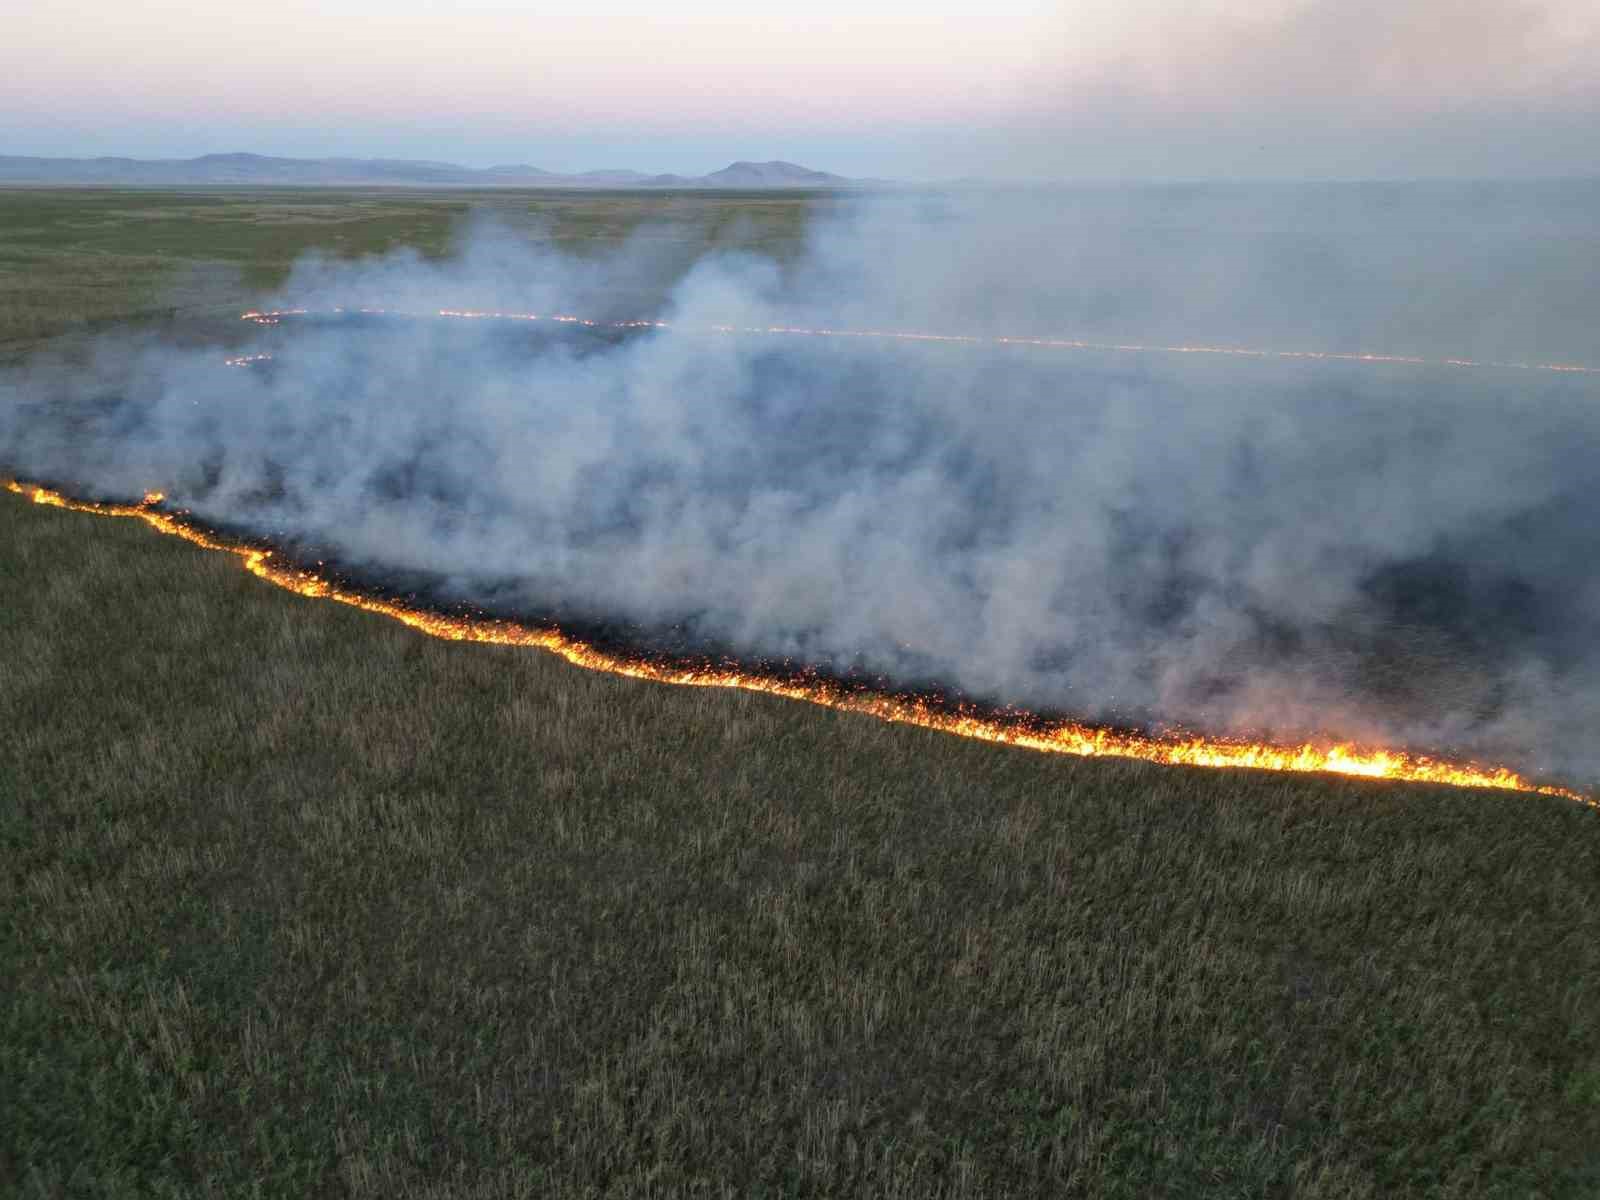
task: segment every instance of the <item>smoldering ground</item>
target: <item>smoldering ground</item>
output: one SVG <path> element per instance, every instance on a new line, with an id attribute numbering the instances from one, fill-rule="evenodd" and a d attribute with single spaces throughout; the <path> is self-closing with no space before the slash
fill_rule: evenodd
<path id="1" fill-rule="evenodd" d="M 352 317 L 284 321 L 241 350 L 274 355 L 257 369 L 227 368 L 219 352 L 146 335 L 42 357 L 0 379 L 0 460 L 17 472 L 109 496 L 158 488 L 202 519 L 321 549 L 377 579 L 426 579 L 430 595 L 538 617 L 588 617 L 666 631 L 685 643 L 952 688 L 975 698 L 1103 720 L 1171 723 L 1278 737 L 1325 735 L 1471 753 L 1588 783 L 1600 772 L 1600 535 L 1592 503 L 1600 440 L 1598 377 L 1525 370 L 1100 352 L 711 331 L 717 324 L 1079 336 L 1451 357 L 1590 359 L 1586 315 L 1595 312 L 1597 239 L 1569 195 L 1458 195 L 1369 193 L 1326 191 L 1308 219 L 1305 193 L 1219 190 L 863 200 L 817 227 L 807 255 L 782 267 L 754 257 L 710 256 L 678 277 L 655 314 L 615 309 L 657 265 L 635 246 L 606 259 L 566 260 L 479 225 L 450 260 L 307 261 L 283 291 L 284 302 L 309 308 L 463 309 L 666 316 L 672 329 L 628 333 L 519 322 Z"/>

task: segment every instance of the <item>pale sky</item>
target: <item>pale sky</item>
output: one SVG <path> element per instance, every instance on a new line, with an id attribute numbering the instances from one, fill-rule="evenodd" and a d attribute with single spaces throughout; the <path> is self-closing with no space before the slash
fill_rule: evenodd
<path id="1" fill-rule="evenodd" d="M 481 166 L 519 161 L 562 172 L 615 166 L 698 174 L 739 158 L 785 158 L 847 174 L 935 180 L 973 174 L 1001 178 L 1504 177 L 1600 174 L 1600 0 L 989 0 L 985 3 L 817 0 L 781 9 L 724 0 L 539 6 L 500 0 L 286 0 L 231 6 L 189 0 L 49 0 L 11 14 L 0 50 L 0 154 L 184 157 L 215 152 L 427 158 Z"/>

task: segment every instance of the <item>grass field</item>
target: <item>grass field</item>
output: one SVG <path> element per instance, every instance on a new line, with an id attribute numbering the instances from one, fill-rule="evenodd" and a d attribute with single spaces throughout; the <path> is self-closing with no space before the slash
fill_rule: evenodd
<path id="1" fill-rule="evenodd" d="M 273 590 L 216 556 L 126 522 L 40 508 L 0 493 L 0 1040 L 0 1190 L 20 1196 L 870 1196 L 1591 1197 L 1600 1190 L 1600 811 L 1554 799 L 1358 781 L 1048 758 L 747 694 L 682 690 L 578 671 L 545 655 L 432 641 L 382 619 Z M 205 279 L 235 273 L 241 294 L 271 283 L 300 246 L 343 233 L 354 247 L 429 234 L 444 248 L 452 199 L 347 197 L 235 196 L 237 226 L 173 216 L 176 196 L 0 192 L 0 213 L 49 210 L 52 231 L 18 243 L 0 215 L 6 296 L 42 296 L 39 324 L 6 318 L 18 342 L 70 327 L 67 285 L 26 265 L 29 252 L 107 261 L 106 285 L 84 322 L 136 313 L 175 276 L 143 276 L 141 244 Z M 804 209 L 743 220 L 726 197 L 679 214 L 686 254 L 724 228 L 787 246 Z M 636 201 L 568 196 L 551 228 L 622 237 Z M 324 218 L 280 221 L 279 210 L 316 203 Z M 532 213 L 545 199 L 498 198 Z"/>
<path id="2" fill-rule="evenodd" d="M 295 258 L 311 248 L 350 257 L 409 246 L 431 257 L 447 253 L 456 223 L 469 212 L 487 216 L 537 242 L 579 255 L 617 247 L 633 236 L 651 238 L 664 284 L 712 245 L 751 250 L 781 259 L 797 251 L 809 211 L 835 200 L 808 194 L 654 194 L 634 192 L 428 193 L 390 190 L 348 193 L 278 189 L 244 192 L 221 190 L 0 189 L 0 356 L 15 355 L 52 336 L 137 319 L 163 321 L 237 315 L 256 295 L 282 282 Z"/>

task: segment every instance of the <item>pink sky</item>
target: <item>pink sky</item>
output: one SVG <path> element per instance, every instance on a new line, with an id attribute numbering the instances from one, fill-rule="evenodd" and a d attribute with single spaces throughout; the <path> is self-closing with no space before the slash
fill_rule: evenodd
<path id="1" fill-rule="evenodd" d="M 1592 131 L 1600 115 L 1600 5 L 1586 0 L 1073 0 L 892 4 L 822 0 L 780 12 L 707 0 L 534 10 L 509 0 L 275 3 L 226 7 L 189 0 L 51 0 L 12 16 L 0 52 L 0 154 L 182 156 L 232 150 L 301 155 L 348 154 L 433 158 L 479 165 L 516 160 L 563 171 L 609 166 L 688 171 L 712 170 L 734 157 L 784 157 L 847 173 L 929 178 L 974 174 L 1026 177 L 1595 174 Z"/>

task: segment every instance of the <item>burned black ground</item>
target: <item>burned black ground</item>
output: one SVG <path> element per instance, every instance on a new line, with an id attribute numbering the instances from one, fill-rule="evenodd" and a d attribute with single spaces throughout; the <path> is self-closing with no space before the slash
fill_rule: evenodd
<path id="1" fill-rule="evenodd" d="M 242 1195 L 450 1196 L 647 1195 L 1587 1197 L 1600 1188 L 1600 812 L 1555 799 L 1369 782 L 1047 758 L 752 695 L 669 688 L 575 670 L 544 654 L 433 641 L 377 617 L 288 595 L 213 555 L 126 521 L 49 510 L 4 494 L 0 510 L 0 978 L 0 1190 L 23 1196 Z"/>

